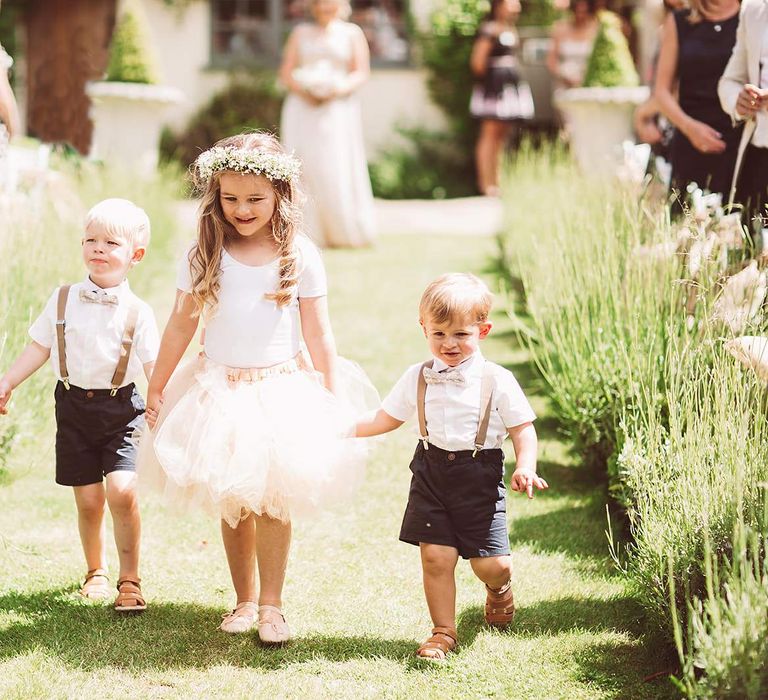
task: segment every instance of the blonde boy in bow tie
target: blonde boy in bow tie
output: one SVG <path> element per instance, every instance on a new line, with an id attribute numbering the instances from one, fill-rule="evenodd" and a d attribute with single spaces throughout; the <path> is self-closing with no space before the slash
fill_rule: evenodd
<path id="1" fill-rule="evenodd" d="M 378 411 L 359 420 L 355 428 L 357 437 L 378 435 L 395 429 L 417 413 L 420 439 L 410 466 L 413 476 L 399 539 L 420 547 L 425 594 L 434 627 L 431 635 L 416 651 L 420 657 L 442 661 L 457 645 L 455 618 L 455 569 L 459 556 L 469 560 L 475 575 L 486 584 L 485 620 L 492 626 L 506 627 L 512 620 L 515 611 L 511 586 L 511 560 L 507 530 L 502 442 L 507 435 L 511 437 L 517 461 L 510 488 L 533 497 L 533 488 L 546 489 L 549 485 L 536 474 L 537 437 L 533 422 L 535 415 L 512 372 L 483 359 L 478 343 L 488 335 L 493 324 L 488 320 L 493 298 L 486 285 L 472 274 L 454 273 L 441 276 L 428 286 L 419 304 L 420 322 L 433 358 L 429 362 L 413 365 L 403 374 Z"/>
<path id="2" fill-rule="evenodd" d="M 154 315 L 150 307 L 131 292 L 126 278 L 128 271 L 144 257 L 150 238 L 150 223 L 145 211 L 125 199 L 108 199 L 94 206 L 86 216 L 82 246 L 83 260 L 89 275 L 81 282 L 57 288 L 28 332 L 32 339 L 0 381 L 0 414 L 6 414 L 12 391 L 49 360 L 58 380 L 55 391 L 56 417 L 56 482 L 73 488 L 78 515 L 79 532 L 88 570 L 79 594 L 94 601 L 111 598 L 112 590 L 107 578 L 105 536 L 105 502 L 112 515 L 120 568 L 114 607 L 119 612 L 134 612 L 146 609 L 138 577 L 140 524 L 135 485 L 135 433 L 144 426 L 144 402 L 132 381 L 143 371 L 149 379 L 157 355 L 159 339 Z"/>

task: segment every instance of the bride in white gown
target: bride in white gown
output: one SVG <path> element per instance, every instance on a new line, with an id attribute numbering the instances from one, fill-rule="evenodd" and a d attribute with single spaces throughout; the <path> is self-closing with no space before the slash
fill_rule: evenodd
<path id="1" fill-rule="evenodd" d="M 369 78 L 369 50 L 364 34 L 358 26 L 340 19 L 349 6 L 344 0 L 312 0 L 311 7 L 314 22 L 299 25 L 292 31 L 285 46 L 280 78 L 289 91 L 283 106 L 280 136 L 286 151 L 293 151 L 303 161 L 303 178 L 308 198 L 305 210 L 306 232 L 322 247 L 357 247 L 369 245 L 375 236 L 375 213 L 363 142 L 361 113 L 356 91 Z"/>

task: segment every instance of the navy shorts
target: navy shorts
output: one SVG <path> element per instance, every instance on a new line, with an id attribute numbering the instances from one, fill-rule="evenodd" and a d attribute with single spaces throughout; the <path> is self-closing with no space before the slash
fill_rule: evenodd
<path id="1" fill-rule="evenodd" d="M 473 458 L 471 450 L 449 452 L 432 445 L 426 450 L 420 441 L 410 465 L 412 475 L 409 497 L 400 532 L 400 540 L 415 545 L 422 543 L 444 545 L 456 548 L 463 559 L 506 555 L 510 553 L 506 517 L 506 491 L 504 483 L 504 455 L 501 449 L 481 450 Z"/>
<path id="2" fill-rule="evenodd" d="M 68 486 L 80 486 L 101 482 L 108 473 L 121 470 L 134 471 L 137 447 L 134 432 L 140 431 L 144 426 L 145 403 L 133 384 L 121 387 L 113 398 L 108 389 L 88 390 L 73 386 L 68 390 L 60 381 L 55 388 L 55 407 L 57 427 L 56 438 L 56 483 Z"/>

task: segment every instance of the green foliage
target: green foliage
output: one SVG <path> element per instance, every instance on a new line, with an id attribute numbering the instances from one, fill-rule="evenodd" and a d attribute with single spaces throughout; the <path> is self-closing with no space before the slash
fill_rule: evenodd
<path id="1" fill-rule="evenodd" d="M 545 27 L 549 27 L 557 19 L 559 12 L 554 6 L 553 0 L 521 0 L 522 10 L 518 22 L 518 26 Z"/>
<path id="2" fill-rule="evenodd" d="M 470 115 L 468 108 L 473 82 L 469 62 L 474 38 L 481 20 L 489 10 L 489 2 L 481 0 L 443 0 L 430 16 L 430 30 L 416 35 L 421 48 L 423 62 L 428 71 L 427 85 L 431 99 L 443 110 L 449 122 L 451 137 L 462 147 L 470 149 L 476 137 L 477 125 Z"/>
<path id="3" fill-rule="evenodd" d="M 217 94 L 192 117 L 188 125 L 181 134 L 175 135 L 168 131 L 164 132 L 160 146 L 161 156 L 166 160 L 172 160 L 187 168 L 200 152 L 208 148 L 217 140 L 250 129 L 261 129 L 276 131 L 279 125 L 282 97 L 276 86 L 274 73 L 252 71 L 235 76 L 229 85 Z"/>
<path id="4" fill-rule="evenodd" d="M 766 547 L 765 486 L 768 481 L 768 431 L 765 387 L 752 372 L 745 372 L 723 348 L 723 327 L 712 322 L 712 308 L 721 283 L 716 259 L 703 263 L 696 284 L 697 303 L 689 330 L 684 310 L 680 259 L 673 255 L 652 255 L 653 243 L 675 241 L 665 211 L 652 216 L 628 192 L 579 180 L 558 155 L 533 158 L 524 153 L 511 173 L 509 204 L 513 215 L 504 241 L 510 276 L 521 275 L 531 320 L 525 332 L 549 391 L 554 410 L 581 452 L 608 462 L 611 492 L 625 507 L 632 541 L 614 550 L 618 562 L 649 614 L 649 620 L 678 643 L 683 669 L 679 687 L 691 698 L 760 698 L 768 696 L 766 661 Z M 542 182 L 546 182 L 546 198 L 559 203 L 557 207 L 530 207 L 530 202 L 542 201 Z M 748 335 L 761 332 L 758 327 L 745 330 Z"/>
<path id="5" fill-rule="evenodd" d="M 705 547 L 704 562 L 707 578 L 707 593 L 689 604 L 687 629 L 676 619 L 676 639 L 684 670 L 677 686 L 690 698 L 713 700 L 760 700 L 765 697 L 768 686 L 768 562 L 766 556 L 765 534 L 768 530 L 768 524 L 764 516 L 758 528 L 748 526 L 741 519 L 736 525 L 733 536 L 733 561 L 721 562 L 710 546 Z"/>
<path id="6" fill-rule="evenodd" d="M 639 77 L 634 64 L 625 35 L 622 30 L 621 19 L 614 13 L 602 10 L 599 14 L 599 28 L 587 67 L 584 82 L 584 87 L 629 87 L 639 85 Z"/>
<path id="7" fill-rule="evenodd" d="M 151 53 L 140 5 L 133 1 L 128 3 L 118 20 L 111 40 L 106 77 L 106 81 L 151 84 L 157 83 L 156 71 L 151 58 Z"/>
<path id="8" fill-rule="evenodd" d="M 409 144 L 391 147 L 379 153 L 376 160 L 370 164 L 369 169 L 374 195 L 386 199 L 403 199 L 460 197 L 474 194 L 472 166 L 467 161 L 465 154 L 441 133 L 416 129 L 412 130 L 401 129 L 400 133 L 409 140 Z"/>

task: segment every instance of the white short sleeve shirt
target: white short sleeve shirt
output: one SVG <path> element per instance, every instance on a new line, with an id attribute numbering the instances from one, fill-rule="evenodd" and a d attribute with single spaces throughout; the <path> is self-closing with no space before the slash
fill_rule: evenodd
<path id="1" fill-rule="evenodd" d="M 159 347 L 159 336 L 154 314 L 150 306 L 133 294 L 126 280 L 116 287 L 103 289 L 87 279 L 70 287 L 65 312 L 65 333 L 66 363 L 70 384 L 86 389 L 109 389 L 120 356 L 122 339 L 130 307 L 135 306 L 138 312 L 133 344 L 125 377 L 121 386 L 129 385 L 142 373 L 143 365 L 156 360 Z M 59 367 L 59 353 L 56 332 L 58 287 L 50 297 L 43 311 L 28 330 L 32 340 L 51 350 L 50 363 L 57 378 L 61 379 Z M 118 305 L 111 305 L 84 301 L 79 298 L 81 289 L 103 295 L 111 294 L 118 298 Z"/>
<path id="2" fill-rule="evenodd" d="M 319 249 L 305 236 L 299 235 L 295 241 L 298 258 L 298 282 L 297 295 L 287 306 L 279 307 L 275 302 L 265 298 L 265 294 L 276 292 L 279 280 L 279 259 L 261 266 L 243 265 L 225 251 L 222 256 L 220 285 L 217 310 L 210 318 L 206 318 L 204 342 L 206 355 L 216 362 L 232 367 L 265 367 L 287 361 L 300 351 L 301 335 L 298 298 L 324 297 L 327 293 L 326 275 Z M 192 282 L 189 259 L 190 248 L 180 261 L 177 276 L 177 288 L 184 292 L 191 292 Z"/>
<path id="3" fill-rule="evenodd" d="M 483 369 L 485 361 L 482 354 L 478 352 L 459 366 L 459 371 L 466 377 L 464 386 L 445 383 L 427 385 L 425 400 L 425 414 L 430 443 L 449 451 L 473 449 L 480 418 L 481 388 Z M 496 366 L 492 411 L 484 449 L 500 448 L 509 429 L 535 420 L 536 416 L 514 375 L 506 369 Z M 406 421 L 416 414 L 417 378 L 423 364 L 419 363 L 408 368 L 398 381 L 382 403 L 383 410 L 397 420 Z M 447 369 L 447 365 L 435 357 L 433 367 L 437 371 Z"/>

